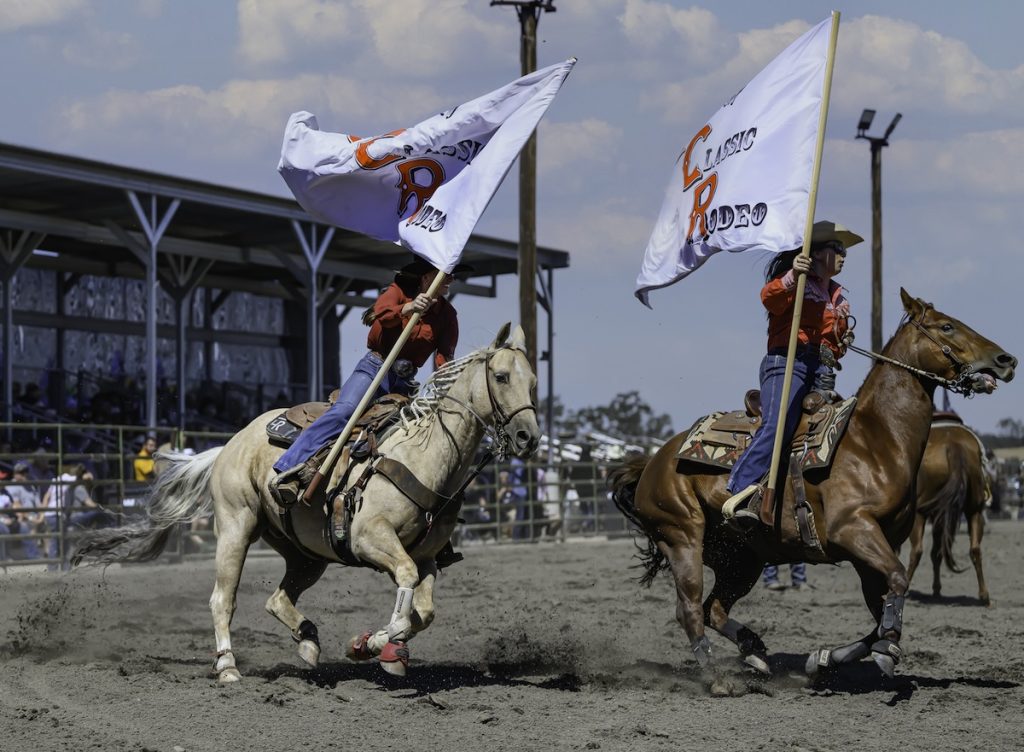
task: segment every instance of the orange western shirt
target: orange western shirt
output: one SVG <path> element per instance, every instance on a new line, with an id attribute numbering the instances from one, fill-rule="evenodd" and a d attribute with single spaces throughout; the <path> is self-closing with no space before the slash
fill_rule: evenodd
<path id="1" fill-rule="evenodd" d="M 824 342 L 839 358 L 846 352 L 840 345 L 841 338 L 848 328 L 845 314 L 849 312 L 849 305 L 839 284 L 829 279 L 827 287 L 820 278 L 808 276 L 802 308 L 798 338 L 801 344 L 816 346 Z M 791 269 L 784 275 L 768 282 L 761 290 L 762 303 L 769 312 L 768 349 L 786 348 L 788 344 L 796 294 L 796 277 Z"/>
<path id="2" fill-rule="evenodd" d="M 422 366 L 436 350 L 434 362 L 438 367 L 453 359 L 459 333 L 456 310 L 445 298 L 439 298 L 421 317 L 408 340 L 400 352 L 399 358 L 410 360 L 418 367 Z M 396 283 L 392 283 L 377 299 L 374 305 L 375 318 L 371 326 L 367 341 L 367 347 L 386 357 L 397 341 L 409 317 L 401 315 L 402 308 L 413 299 L 407 296 Z"/>

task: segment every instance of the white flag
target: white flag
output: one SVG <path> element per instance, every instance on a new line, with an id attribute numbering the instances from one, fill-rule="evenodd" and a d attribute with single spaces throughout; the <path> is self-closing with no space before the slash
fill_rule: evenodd
<path id="1" fill-rule="evenodd" d="M 295 112 L 288 121 L 278 169 L 300 204 L 313 218 L 385 240 L 396 241 L 447 273 L 455 268 L 472 230 L 521 149 L 537 125 L 575 63 L 575 58 L 525 76 L 499 89 L 408 128 L 369 138 L 320 131 L 315 116 L 307 112 Z"/>
<path id="2" fill-rule="evenodd" d="M 739 252 L 749 250 L 779 252 L 802 247 L 820 111 L 822 105 L 831 20 L 826 20 L 805 33 L 771 62 L 683 145 L 658 219 L 648 244 L 636 283 L 636 296 L 648 306 L 648 291 L 673 284 L 696 270 L 712 255 L 721 251 Z"/>

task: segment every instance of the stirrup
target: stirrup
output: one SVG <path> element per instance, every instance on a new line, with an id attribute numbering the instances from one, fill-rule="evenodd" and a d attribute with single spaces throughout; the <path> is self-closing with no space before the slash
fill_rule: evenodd
<path id="1" fill-rule="evenodd" d="M 268 483 L 268 489 L 272 497 L 281 509 L 287 509 L 293 506 L 298 500 L 301 491 L 311 478 L 307 461 L 276 474 Z"/>
<path id="2" fill-rule="evenodd" d="M 438 552 L 434 559 L 439 570 L 443 569 L 464 560 L 463 553 L 455 551 L 450 541 Z"/>
<path id="3" fill-rule="evenodd" d="M 756 494 L 763 491 L 762 487 L 758 484 L 751 484 L 742 490 L 731 496 L 723 505 L 721 511 L 723 517 L 726 521 L 730 521 L 736 518 L 745 518 L 757 520 L 760 518 L 751 510 L 749 500 L 752 501 Z M 748 502 L 741 508 L 737 508 L 745 502 Z"/>

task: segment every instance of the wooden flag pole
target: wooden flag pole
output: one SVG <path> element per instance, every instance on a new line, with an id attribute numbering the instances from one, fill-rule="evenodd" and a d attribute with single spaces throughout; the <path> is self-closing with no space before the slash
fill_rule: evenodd
<path id="1" fill-rule="evenodd" d="M 783 446 L 788 403 L 791 387 L 807 275 L 798 275 L 782 392 L 768 481 L 760 511 L 761 522 L 773 527 L 775 519 L 775 491 L 777 484 L 778 468 Z M 838 35 L 840 11 L 833 11 L 825 73 L 822 103 L 819 115 L 816 145 L 805 226 L 803 247 L 800 255 L 807 258 L 810 254 L 818 186 L 819 182 L 832 79 Z"/>
<path id="2" fill-rule="evenodd" d="M 380 384 L 394 363 L 423 314 L 414 312 L 357 406 L 353 414 L 334 444 L 328 456 L 317 470 L 308 486 L 300 495 L 299 501 L 312 497 L 326 474 L 332 468 L 359 419 L 373 398 Z M 426 292 L 427 297 L 433 298 L 446 277 L 444 271 L 438 271 Z"/>

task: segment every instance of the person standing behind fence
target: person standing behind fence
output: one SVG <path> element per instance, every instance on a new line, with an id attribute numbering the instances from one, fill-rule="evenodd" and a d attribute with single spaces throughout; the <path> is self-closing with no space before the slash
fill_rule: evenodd
<path id="1" fill-rule="evenodd" d="M 38 531 L 43 522 L 43 513 L 39 510 L 40 504 L 40 495 L 38 489 L 32 484 L 31 471 L 31 464 L 20 460 L 14 465 L 12 478 L 13 484 L 5 489 L 12 501 L 12 509 L 25 511 L 16 511 L 19 533 L 24 534 L 30 534 Z M 25 559 L 35 559 L 42 557 L 42 552 L 36 539 L 23 539 L 21 548 Z"/>

